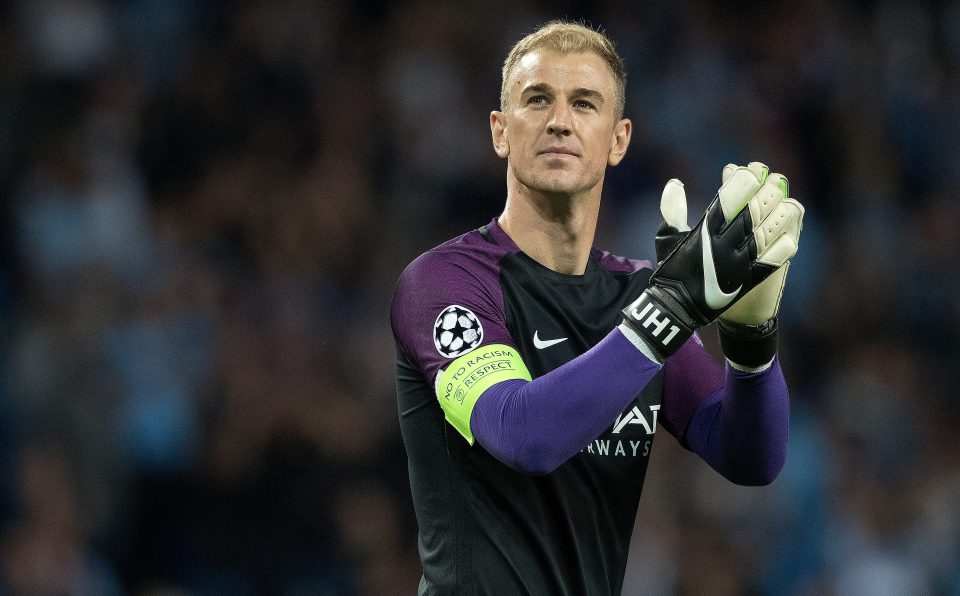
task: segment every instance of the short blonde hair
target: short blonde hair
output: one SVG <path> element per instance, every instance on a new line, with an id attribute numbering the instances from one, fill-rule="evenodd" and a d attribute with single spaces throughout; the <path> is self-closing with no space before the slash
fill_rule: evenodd
<path id="1" fill-rule="evenodd" d="M 505 108 L 508 96 L 508 80 L 517 64 L 524 55 L 539 49 L 546 49 L 564 54 L 584 52 L 593 52 L 603 59 L 614 78 L 616 91 L 616 114 L 618 119 L 623 116 L 625 104 L 626 70 L 624 62 L 616 51 L 612 42 L 601 32 L 581 24 L 558 20 L 554 20 L 544 25 L 515 44 L 508 55 L 503 66 L 500 98 L 501 110 Z"/>

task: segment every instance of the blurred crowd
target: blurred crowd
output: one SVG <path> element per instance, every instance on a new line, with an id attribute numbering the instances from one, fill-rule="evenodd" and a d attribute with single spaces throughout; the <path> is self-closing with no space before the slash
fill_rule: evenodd
<path id="1" fill-rule="evenodd" d="M 229 3 L 177 0 L 38 0 L 3 3 L 0 12 L 0 595 L 385 595 L 414 593 L 421 572 L 393 387 L 394 348 L 387 318 L 393 283 L 415 255 L 498 214 L 504 199 L 504 165 L 491 150 L 487 120 L 498 101 L 500 65 L 513 41 L 552 18 L 582 19 L 607 31 L 628 64 L 628 106 L 636 130 L 627 160 L 608 174 L 597 245 L 616 253 L 651 259 L 660 188 L 672 176 L 685 181 L 693 212 L 707 206 L 725 163 L 761 160 L 786 174 L 807 211 L 800 252 L 791 269 L 782 315 L 782 362 L 792 390 L 791 448 L 783 474 L 768 488 L 735 488 L 663 434 L 655 445 L 623 594 L 960 595 L 960 103 L 960 5 L 956 2 L 706 2 L 683 0 L 666 3 L 591 2 L 251 0 Z"/>

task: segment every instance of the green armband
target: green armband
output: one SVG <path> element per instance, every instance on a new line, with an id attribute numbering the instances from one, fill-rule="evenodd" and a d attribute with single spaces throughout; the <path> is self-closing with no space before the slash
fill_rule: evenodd
<path id="1" fill-rule="evenodd" d="M 475 441 L 470 425 L 471 415 L 476 402 L 482 393 L 491 386 L 502 381 L 513 379 L 531 380 L 530 374 L 516 349 L 502 344 L 493 344 L 483 346 L 452 361 L 448 367 L 440 372 L 436 387 L 439 402 L 447 420 L 472 446 Z"/>

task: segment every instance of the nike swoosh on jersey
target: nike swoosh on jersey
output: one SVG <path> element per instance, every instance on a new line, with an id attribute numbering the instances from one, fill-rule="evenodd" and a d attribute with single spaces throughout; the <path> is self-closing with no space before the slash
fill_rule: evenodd
<path id="1" fill-rule="evenodd" d="M 538 335 L 538 331 L 535 331 L 533 342 L 534 346 L 538 349 L 543 349 L 557 344 L 567 340 L 569 338 L 565 337 L 556 339 L 547 340 L 543 340 L 539 339 Z"/>
<path id="2" fill-rule="evenodd" d="M 717 280 L 717 274 L 712 252 L 712 244 L 705 221 L 701 228 L 702 257 L 703 263 L 704 296 L 707 306 L 715 310 L 723 309 L 736 297 L 742 287 L 738 286 L 733 292 L 729 293 L 722 291 Z"/>

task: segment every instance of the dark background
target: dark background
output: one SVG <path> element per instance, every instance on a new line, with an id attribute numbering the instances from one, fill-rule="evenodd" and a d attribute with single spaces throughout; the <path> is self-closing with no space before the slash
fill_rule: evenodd
<path id="1" fill-rule="evenodd" d="M 627 113 L 636 128 L 627 160 L 609 172 L 597 245 L 633 257 L 652 258 L 660 189 L 671 176 L 683 179 L 697 213 L 718 187 L 723 164 L 759 160 L 786 174 L 807 211 L 800 253 L 791 270 L 782 315 L 782 359 L 792 392 L 791 444 L 786 469 L 770 488 L 734 488 L 660 432 L 636 529 L 624 594 L 960 594 L 960 266 L 960 3 L 692 2 L 317 2 L 286 0 L 203 3 L 186 0 L 36 0 L 0 4 L 0 529 L 0 593 L 33 595 L 413 594 L 419 576 L 416 537 L 393 391 L 393 347 L 387 316 L 394 282 L 408 260 L 443 240 L 489 221 L 503 207 L 505 164 L 492 153 L 487 116 L 498 103 L 500 65 L 513 42 L 551 18 L 583 19 L 606 30 L 629 65 Z"/>

